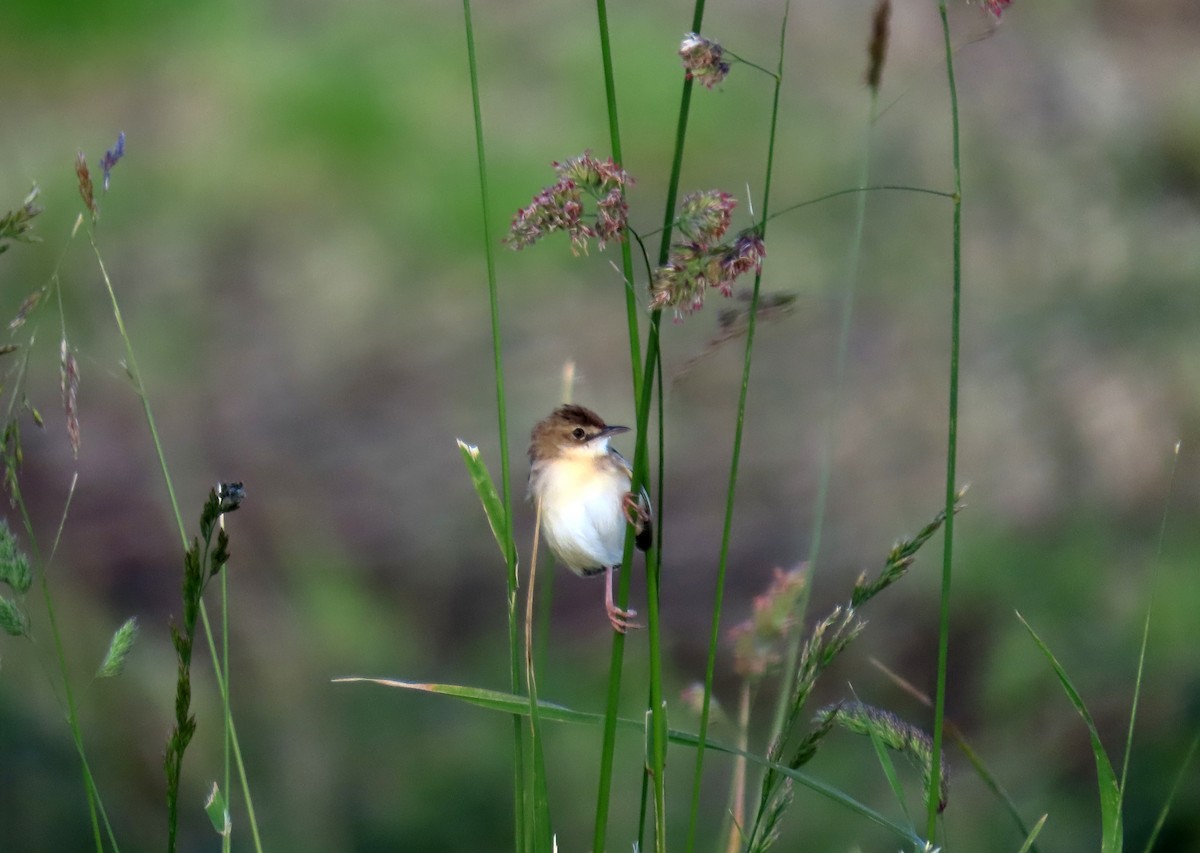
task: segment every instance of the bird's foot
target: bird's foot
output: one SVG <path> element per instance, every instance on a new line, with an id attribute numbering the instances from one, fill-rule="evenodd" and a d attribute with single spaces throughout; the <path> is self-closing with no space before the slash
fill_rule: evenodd
<path id="1" fill-rule="evenodd" d="M 632 620 L 637 616 L 637 611 L 632 609 L 623 609 L 619 608 L 614 605 L 609 605 L 606 609 L 607 615 L 615 631 L 623 634 L 629 629 L 639 629 L 645 626 Z"/>
<path id="2" fill-rule="evenodd" d="M 623 497 L 622 502 L 623 510 L 626 518 L 629 524 L 640 530 L 650 519 L 649 513 L 640 500 L 634 496 L 632 492 L 627 492 Z"/>

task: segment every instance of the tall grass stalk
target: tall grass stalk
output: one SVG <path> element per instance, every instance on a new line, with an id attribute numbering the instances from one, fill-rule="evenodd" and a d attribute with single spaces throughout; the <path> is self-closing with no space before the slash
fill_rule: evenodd
<path id="1" fill-rule="evenodd" d="M 115 292 L 93 232 L 89 231 L 89 241 L 105 284 L 114 318 L 125 350 L 126 370 L 136 394 L 141 402 L 171 506 L 185 552 L 189 546 L 186 530 L 161 441 L 148 397 L 137 362 L 131 339 L 126 329 Z M 229 736 L 241 786 L 253 843 L 257 853 L 263 850 L 249 783 L 229 702 L 229 696 L 221 662 L 205 602 L 199 601 L 199 614 L 209 652 L 222 705 L 223 716 L 228 720 Z"/>
<path id="2" fill-rule="evenodd" d="M 526 684 L 529 701 L 530 746 L 534 760 L 531 769 L 531 793 L 534 823 L 531 828 L 533 849 L 542 853 L 551 853 L 554 844 L 549 809 L 547 784 L 542 747 L 541 724 L 534 658 L 533 631 L 539 537 L 541 526 L 541 499 L 537 503 L 533 541 L 531 549 L 529 578 L 526 599 L 524 647 Z"/>
<path id="3" fill-rule="evenodd" d="M 491 223 L 485 147 L 476 55 L 470 0 L 463 0 L 464 24 L 471 91 L 481 205 L 481 221 L 488 285 L 490 322 L 492 336 L 494 379 L 496 393 L 498 438 L 501 464 L 501 489 L 505 520 L 504 527 L 510 663 L 510 682 L 513 693 L 519 692 L 521 681 L 521 656 L 517 605 L 518 575 L 518 561 L 513 533 L 511 473 L 497 283 Z M 527 810 L 522 804 L 526 799 L 523 795 L 525 771 L 522 720 L 515 714 L 513 718 L 514 756 L 514 815 L 515 851 L 525 848 Z"/>
<path id="4" fill-rule="evenodd" d="M 749 311 L 743 365 L 726 497 L 726 504 L 719 555 L 704 686 L 685 849 L 691 852 L 695 844 L 703 766 L 710 715 L 716 656 L 720 632 L 720 622 L 727 569 L 740 458 L 762 276 L 761 268 L 755 276 Z M 779 51 L 774 83 L 774 90 L 768 139 L 759 236 L 765 240 L 769 208 L 786 43 L 790 4 L 790 0 L 785 3 L 780 29 Z"/>
<path id="5" fill-rule="evenodd" d="M 653 548 L 646 553 L 647 611 L 650 674 L 649 697 L 650 713 L 649 752 L 646 771 L 651 775 L 655 806 L 656 850 L 666 850 L 665 763 L 667 744 L 666 708 L 662 693 L 661 638 L 659 604 L 659 548 Z M 648 484 L 648 418 L 658 352 L 661 311 L 652 312 L 644 362 L 640 351 L 637 302 L 633 287 L 632 250 L 628 241 L 622 241 L 622 264 L 636 416 L 636 439 L 631 490 L 635 495 Z M 625 636 L 617 631 L 613 638 L 592 849 L 604 851 L 609 809 Z M 623 164 L 618 111 L 605 0 L 597 0 L 596 6 L 613 160 Z M 691 87 L 690 80 L 684 86 L 671 175 L 668 186 L 662 258 L 669 249 L 670 230 L 678 187 Z M 630 526 L 625 541 L 617 595 L 618 606 L 626 608 L 632 572 L 634 532 Z M 703 13 L 703 0 L 696 0 L 693 25 L 698 29 Z M 662 515 L 659 511 L 658 537 L 662 534 Z M 659 424 L 664 422 L 660 396 Z M 660 451 L 659 467 L 661 476 L 662 460 Z"/>
<path id="6" fill-rule="evenodd" d="M 957 490 L 956 485 L 961 295 L 961 229 L 962 195 L 958 101 L 950 30 L 946 0 L 939 0 L 939 14 L 942 26 L 950 104 L 954 182 L 952 238 L 953 268 L 950 342 L 946 482 L 946 510 L 939 618 L 937 676 L 932 743 L 932 768 L 929 781 L 926 836 L 932 844 L 936 839 L 942 750 L 949 638 L 950 598 L 953 563 L 954 508 Z"/>

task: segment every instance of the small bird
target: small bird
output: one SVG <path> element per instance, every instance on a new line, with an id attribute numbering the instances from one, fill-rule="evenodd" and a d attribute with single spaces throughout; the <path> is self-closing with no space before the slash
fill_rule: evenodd
<path id="1" fill-rule="evenodd" d="M 614 630 L 623 633 L 630 627 L 638 627 L 632 620 L 637 611 L 618 608 L 613 601 L 612 574 L 621 564 L 627 523 L 635 526 L 635 545 L 642 551 L 648 550 L 652 542 L 651 505 L 645 489 L 636 500 L 631 492 L 632 470 L 628 462 L 608 443 L 612 436 L 630 431 L 628 427 L 607 425 L 595 412 L 579 405 L 564 405 L 536 424 L 531 433 L 529 497 L 540 503 L 541 525 L 551 550 L 565 566 L 580 575 L 606 574 L 606 612 Z"/>

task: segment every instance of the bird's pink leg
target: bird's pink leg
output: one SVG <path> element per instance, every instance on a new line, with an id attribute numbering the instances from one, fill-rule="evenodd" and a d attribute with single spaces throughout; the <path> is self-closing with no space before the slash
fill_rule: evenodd
<path id="1" fill-rule="evenodd" d="M 614 568 L 610 566 L 605 568 L 606 576 L 606 612 L 615 631 L 619 633 L 625 633 L 628 628 L 639 628 L 643 626 L 631 621 L 638 613 L 633 609 L 625 610 L 615 606 L 613 594 L 613 580 Z"/>

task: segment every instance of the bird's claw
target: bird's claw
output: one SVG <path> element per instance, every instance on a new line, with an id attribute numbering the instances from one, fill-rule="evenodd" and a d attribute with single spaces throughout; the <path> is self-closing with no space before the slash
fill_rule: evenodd
<path id="1" fill-rule="evenodd" d="M 639 629 L 645 627 L 641 624 L 631 620 L 637 616 L 637 611 L 632 609 L 623 609 L 615 606 L 611 606 L 605 609 L 615 632 L 623 634 L 629 629 Z"/>
<path id="2" fill-rule="evenodd" d="M 649 519 L 650 517 L 648 512 L 639 499 L 635 498 L 632 492 L 627 492 L 623 497 L 622 504 L 625 516 L 629 524 L 640 530 Z"/>

